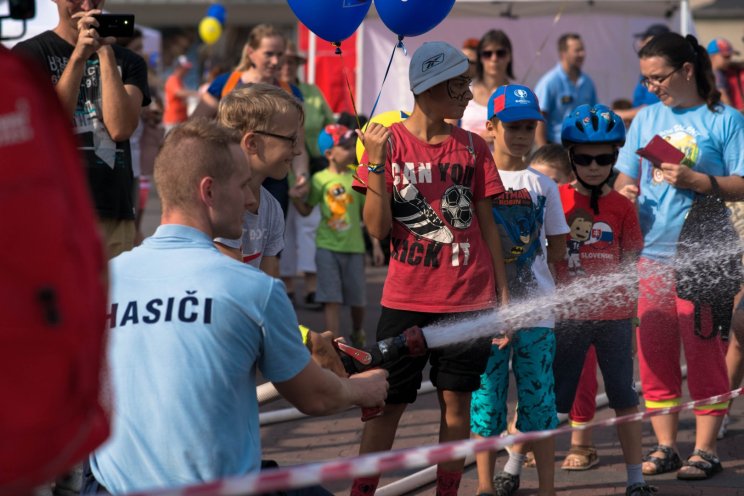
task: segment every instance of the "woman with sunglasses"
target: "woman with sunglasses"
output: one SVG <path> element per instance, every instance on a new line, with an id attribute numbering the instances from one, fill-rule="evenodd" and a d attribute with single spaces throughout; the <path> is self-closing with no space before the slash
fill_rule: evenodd
<path id="1" fill-rule="evenodd" d="M 625 128 L 621 118 L 605 105 L 580 105 L 564 121 L 562 127 L 562 142 L 568 151 L 576 182 L 560 186 L 559 190 L 565 216 L 570 229 L 567 239 L 569 258 L 556 264 L 557 285 L 576 284 L 592 285 L 594 289 L 589 297 L 576 299 L 565 309 L 555 327 L 556 351 L 553 367 L 555 382 L 556 408 L 559 413 L 570 413 L 575 399 L 587 354 L 593 345 L 599 363 L 610 405 L 618 417 L 638 413 L 638 396 L 633 387 L 632 333 L 635 304 L 635 288 L 618 288 L 614 280 L 635 266 L 642 246 L 642 236 L 634 204 L 607 185 L 620 147 L 625 141 Z M 646 496 L 655 491 L 645 483 L 642 472 L 642 425 L 640 421 L 617 424 L 617 431 L 626 465 L 627 479 L 626 496 Z M 584 438 L 573 436 L 569 455 L 589 457 L 593 454 L 596 463 L 596 448 L 576 441 Z"/>
<path id="2" fill-rule="evenodd" d="M 680 343 L 683 344 L 688 371 L 688 386 L 691 398 L 698 400 L 725 393 L 729 388 L 723 343 L 711 334 L 713 329 L 710 306 L 698 305 L 700 319 L 696 319 L 696 304 L 678 297 L 674 281 L 675 267 L 684 262 L 675 259 L 684 220 L 696 195 L 718 194 L 725 200 L 744 199 L 744 117 L 732 108 L 721 104 L 708 54 L 693 36 L 683 37 L 675 33 L 657 35 L 639 51 L 640 67 L 644 83 L 662 102 L 642 108 L 632 123 L 624 146 L 620 151 L 616 168 L 620 172 L 614 187 L 637 203 L 645 243 L 638 266 L 640 280 L 638 310 L 640 325 L 638 332 L 638 353 L 642 386 L 647 410 L 672 407 L 681 403 Z M 655 475 L 677 470 L 677 478 L 687 480 L 706 479 L 723 469 L 716 453 L 716 435 L 728 405 L 727 401 L 695 407 L 696 428 L 695 449 L 684 463 L 675 449 L 679 422 L 677 413 L 653 416 L 651 421 L 658 444 L 644 459 L 643 474 Z M 685 154 L 680 163 L 662 162 L 655 164 L 636 155 L 636 150 L 645 146 L 656 134 Z"/>
<path id="3" fill-rule="evenodd" d="M 476 75 L 472 83 L 471 90 L 474 98 L 469 102 L 461 119 L 461 128 L 478 134 L 486 140 L 492 148 L 493 137 L 486 131 L 486 122 L 487 108 L 489 97 L 501 86 L 508 85 L 514 78 L 512 66 L 512 44 L 506 33 L 500 30 L 490 30 L 481 37 L 476 50 Z"/>

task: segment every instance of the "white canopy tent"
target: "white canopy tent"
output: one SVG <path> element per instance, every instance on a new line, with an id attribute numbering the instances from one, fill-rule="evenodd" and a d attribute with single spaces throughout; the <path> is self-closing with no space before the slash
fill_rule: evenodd
<path id="1" fill-rule="evenodd" d="M 565 32 L 575 32 L 581 35 L 588 51 L 584 69 L 596 83 L 600 101 L 609 104 L 617 98 L 630 98 L 638 77 L 638 60 L 633 44 L 634 34 L 642 32 L 651 24 L 661 23 L 680 33 L 694 33 L 688 0 L 523 0 L 503 1 L 481 0 L 457 0 L 448 17 L 427 34 L 403 40 L 409 55 L 397 50 L 375 113 L 397 109 L 410 110 L 414 106 L 408 83 L 409 57 L 423 42 L 436 40 L 445 41 L 459 47 L 466 38 L 478 38 L 489 29 L 503 29 L 511 39 L 514 51 L 513 56 L 516 81 L 533 87 L 541 76 L 557 63 L 557 39 Z M 357 104 L 361 113 L 369 114 L 381 85 L 390 54 L 398 38 L 387 29 L 373 8 L 359 29 L 357 39 Z M 316 50 L 326 50 L 326 42 L 311 37 L 309 51 L 311 61 Z M 311 62 L 309 80 L 313 79 Z"/>

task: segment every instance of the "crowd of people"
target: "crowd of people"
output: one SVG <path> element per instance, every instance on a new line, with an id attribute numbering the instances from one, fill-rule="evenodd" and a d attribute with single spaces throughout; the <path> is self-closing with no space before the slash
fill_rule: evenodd
<path id="1" fill-rule="evenodd" d="M 382 409 L 361 427 L 360 454 L 392 449 L 401 415 L 416 398 L 427 364 L 441 409 L 439 442 L 555 428 L 562 412 L 577 426 L 593 420 L 599 365 L 611 408 L 620 416 L 638 412 L 639 398 L 632 385 L 635 352 L 647 411 L 681 404 L 680 352 L 685 352 L 690 396 L 697 401 L 738 388 L 744 373 L 744 307 L 735 291 L 704 298 L 700 272 L 684 280 L 680 245 L 697 241 L 694 219 L 720 217 L 725 224 L 744 198 L 744 103 L 727 76 L 734 50 L 723 38 L 702 47 L 694 36 L 681 36 L 658 24 L 638 35 L 639 85 L 630 104 L 601 104 L 591 77 L 582 69 L 586 51 L 579 33 L 567 33 L 558 38 L 558 63 L 531 88 L 514 82 L 518 68 L 507 33 L 494 29 L 458 48 L 443 42 L 426 42 L 412 55 L 408 77 L 415 104 L 410 116 L 387 127 L 372 121 L 363 130 L 339 123 L 317 87 L 300 81 L 297 68 L 307 60 L 277 28 L 263 23 L 252 30 L 236 69 L 216 76 L 203 93 L 187 90 L 182 79 L 192 62 L 179 56 L 161 102 L 148 83 L 148 70 L 132 39 L 103 38 L 95 31 L 104 1 L 58 2 L 58 27 L 17 45 L 16 53 L 35 59 L 49 77 L 77 135 L 109 262 L 108 371 L 113 387 L 112 436 L 70 475 L 53 484 L 54 494 L 115 494 L 218 480 L 262 469 L 256 388 L 259 374 L 307 415 L 327 415 L 354 405 Z M 375 340 L 397 337 L 408 328 L 477 317 L 489 311 L 583 287 L 578 296 L 527 324 L 385 363 L 382 368 L 348 376 L 334 348 L 337 338 L 364 347 L 365 295 L 365 264 L 385 264 L 381 240 L 391 247 Z M 695 450 L 680 455 L 677 447 L 678 415 L 665 413 L 651 418 L 656 445 L 643 455 L 640 420 L 618 424 L 617 432 L 627 470 L 627 496 L 647 496 L 657 491 L 645 479 L 672 471 L 682 480 L 708 479 L 724 468 L 715 448 L 730 405 L 728 401 L 695 407 Z M 511 447 L 504 467 L 496 472 L 496 453 L 477 454 L 478 495 L 508 496 L 518 491 L 523 466 L 537 467 L 540 496 L 555 495 L 555 441 L 551 438 Z M 306 303 L 324 307 L 325 333 L 298 326 L 292 281 L 299 272 L 305 274 Z M 561 468 L 586 471 L 600 461 L 589 430 L 575 431 Z M 152 173 L 162 205 L 161 225 L 143 241 L 138 228 Z M 464 468 L 463 459 L 439 463 L 436 478 L 437 495 L 456 496 Z M 351 496 L 372 496 L 379 475 L 354 479 Z M 506 402 L 510 367 L 516 380 L 518 405 L 510 420 Z M 641 159 L 636 153 L 659 136 L 668 148 Z M 352 330 L 341 329 L 342 307 L 350 306 Z M 741 258 L 741 249 L 720 244 L 714 250 Z M 198 96 L 200 102 L 189 116 L 186 99 Z M 358 165 L 354 148 L 358 138 L 365 148 Z M 302 494 L 329 494 L 315 486 Z M 707 246 L 719 239 L 705 231 Z"/>

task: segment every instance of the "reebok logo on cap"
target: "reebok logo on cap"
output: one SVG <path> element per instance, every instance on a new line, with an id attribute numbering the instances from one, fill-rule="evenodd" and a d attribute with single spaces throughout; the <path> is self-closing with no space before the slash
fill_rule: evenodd
<path id="1" fill-rule="evenodd" d="M 422 68 L 422 72 L 425 72 L 440 64 L 444 62 L 444 55 L 445 54 L 441 53 L 429 59 L 424 62 Z"/>

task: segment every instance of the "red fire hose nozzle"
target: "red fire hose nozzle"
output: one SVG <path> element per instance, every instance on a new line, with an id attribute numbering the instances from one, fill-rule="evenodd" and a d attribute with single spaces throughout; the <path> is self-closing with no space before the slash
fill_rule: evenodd
<path id="1" fill-rule="evenodd" d="M 405 356 L 422 356 L 429 350 L 422 330 L 418 325 L 405 330 L 400 335 L 382 340 L 369 347 L 362 349 L 355 348 L 342 342 L 335 343 L 345 370 L 351 375 L 388 363 Z M 382 413 L 382 408 L 362 408 L 362 422 L 378 416 Z"/>

